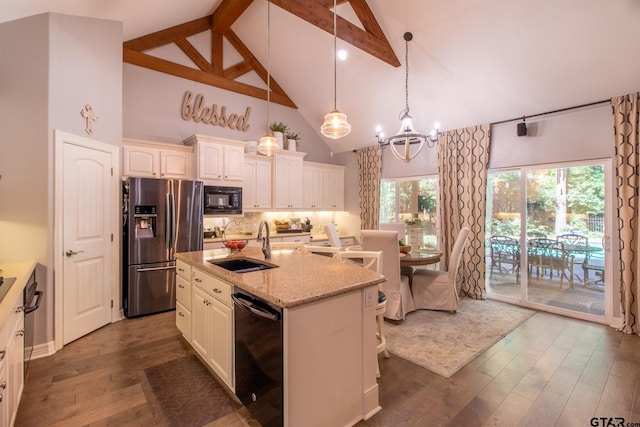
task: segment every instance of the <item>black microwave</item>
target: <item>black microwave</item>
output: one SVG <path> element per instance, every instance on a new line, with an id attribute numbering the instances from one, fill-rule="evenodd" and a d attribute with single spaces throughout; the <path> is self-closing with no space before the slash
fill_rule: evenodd
<path id="1" fill-rule="evenodd" d="M 208 186 L 205 185 L 203 198 L 204 208 L 204 215 L 238 215 L 242 214 L 242 187 Z"/>

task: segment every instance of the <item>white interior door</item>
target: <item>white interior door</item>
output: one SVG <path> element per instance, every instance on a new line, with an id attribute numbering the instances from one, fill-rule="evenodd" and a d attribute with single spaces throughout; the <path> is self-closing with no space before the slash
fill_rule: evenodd
<path id="1" fill-rule="evenodd" d="M 63 345 L 68 343 L 106 324 L 111 322 L 112 287 L 118 282 L 113 272 L 113 215 L 117 214 L 113 201 L 112 157 L 110 153 L 81 145 L 65 140 L 63 144 L 63 164 L 62 215 L 63 227 L 62 231 L 63 267 L 62 280 L 63 294 L 62 299 L 63 323 L 62 327 Z"/>

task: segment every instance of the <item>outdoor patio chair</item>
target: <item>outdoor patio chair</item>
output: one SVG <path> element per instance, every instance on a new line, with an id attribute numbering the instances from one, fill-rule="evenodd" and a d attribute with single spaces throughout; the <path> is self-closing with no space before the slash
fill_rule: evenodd
<path id="1" fill-rule="evenodd" d="M 588 238 L 583 235 L 575 233 L 568 233 L 557 236 L 556 240 L 564 245 L 564 249 L 572 255 L 573 269 L 574 274 L 580 279 L 577 275 L 575 267 L 577 265 L 581 265 L 584 272 L 584 266 L 588 258 L 588 251 L 589 245 Z M 586 273 L 581 280 L 584 284 L 587 279 L 588 273 Z"/>
<path id="2" fill-rule="evenodd" d="M 540 238 L 538 239 L 530 239 L 528 242 L 528 256 L 529 274 L 531 274 L 534 266 L 536 269 L 536 275 L 538 279 L 542 276 L 549 272 L 549 278 L 553 280 L 553 272 L 556 271 L 560 280 L 560 289 L 562 289 L 564 278 L 568 270 L 568 277 L 570 282 L 570 286 L 573 287 L 573 255 L 564 249 L 564 244 L 552 239 Z"/>
<path id="3" fill-rule="evenodd" d="M 491 266 L 490 271 L 490 278 L 493 278 L 494 271 L 501 273 L 509 273 L 517 275 L 515 280 L 519 282 L 520 270 L 520 249 L 518 240 L 512 237 L 504 236 L 492 236 L 490 240 Z"/>

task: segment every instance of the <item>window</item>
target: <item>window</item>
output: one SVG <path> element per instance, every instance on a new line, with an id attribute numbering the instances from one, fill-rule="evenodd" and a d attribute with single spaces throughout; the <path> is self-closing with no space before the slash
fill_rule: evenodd
<path id="1" fill-rule="evenodd" d="M 438 179 L 434 175 L 426 177 L 418 177 L 391 179 L 383 179 L 381 183 L 380 206 L 380 223 L 403 223 L 405 227 L 405 243 L 415 247 L 438 247 L 437 221 L 438 203 Z"/>

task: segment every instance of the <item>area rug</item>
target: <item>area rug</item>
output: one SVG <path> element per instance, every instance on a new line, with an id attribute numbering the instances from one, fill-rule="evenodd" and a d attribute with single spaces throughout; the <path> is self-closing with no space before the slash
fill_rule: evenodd
<path id="1" fill-rule="evenodd" d="M 144 369 L 144 375 L 147 382 L 143 381 L 143 389 L 150 405 L 160 425 L 175 426 L 189 426 L 196 427 L 203 426 L 238 409 L 241 405 L 230 397 L 226 390 L 221 387 L 211 374 L 202 364 L 195 355 L 190 355 Z"/>
<path id="2" fill-rule="evenodd" d="M 446 378 L 451 376 L 534 314 L 535 311 L 491 300 L 478 300 L 462 298 L 460 309 L 454 314 L 439 311 L 419 310 L 408 314 L 403 323 L 396 325 L 385 322 L 385 330 L 388 350 L 397 355 Z"/>

